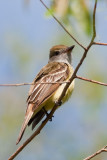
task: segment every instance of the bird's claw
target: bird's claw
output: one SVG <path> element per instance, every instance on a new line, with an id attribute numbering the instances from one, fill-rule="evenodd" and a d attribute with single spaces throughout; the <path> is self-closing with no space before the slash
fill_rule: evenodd
<path id="1" fill-rule="evenodd" d="M 43 106 L 43 109 L 48 119 L 49 116 L 49 121 L 52 121 L 53 116 L 54 117 L 53 115 L 50 119 L 49 114 Z"/>
<path id="2" fill-rule="evenodd" d="M 55 116 L 53 116 L 48 120 L 51 122 L 52 122 L 52 118 Z"/>

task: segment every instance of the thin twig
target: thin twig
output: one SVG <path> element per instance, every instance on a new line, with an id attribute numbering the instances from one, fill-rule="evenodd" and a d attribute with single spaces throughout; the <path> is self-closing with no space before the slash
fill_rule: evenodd
<path id="1" fill-rule="evenodd" d="M 84 159 L 85 160 L 90 160 L 103 152 L 107 152 L 107 148 L 106 150 L 107 146 L 104 147 L 93 154 Z"/>
<path id="2" fill-rule="evenodd" d="M 76 76 L 75 78 L 79 79 L 93 83 L 105 86 L 107 86 L 107 83 L 104 83 L 97 81 L 85 78 L 84 77 Z"/>
<path id="3" fill-rule="evenodd" d="M 30 83 L 26 83 L 12 84 L 0 84 L 0 87 L 4 86 L 9 87 L 15 87 L 13 86 L 17 87 L 18 86 L 29 85 L 42 84 L 58 84 L 69 83 L 69 81 L 64 81 L 66 82 L 40 82 Z"/>
<path id="4" fill-rule="evenodd" d="M 93 15 L 93 34 L 94 32 L 92 39 L 93 42 L 96 36 L 96 22 L 95 24 L 96 17 L 95 19 L 96 13 L 97 1 L 98 0 L 95 0 L 95 3 Z"/>
<path id="5" fill-rule="evenodd" d="M 93 35 L 90 43 L 88 47 L 86 48 L 88 49 L 93 45 L 95 37 L 96 37 L 96 21 L 95 21 L 96 19 L 95 15 L 96 17 L 96 10 L 97 4 L 97 0 L 95 0 L 95 2 L 93 14 Z"/>
<path id="6" fill-rule="evenodd" d="M 17 86 L 15 87 L 20 86 L 29 85 L 33 85 L 33 83 L 20 83 L 18 84 L 0 84 L 0 87 L 4 86 L 8 87 Z"/>
<path id="7" fill-rule="evenodd" d="M 105 43 L 93 42 L 93 45 L 102 45 L 107 46 L 107 43 Z"/>
<path id="8" fill-rule="evenodd" d="M 85 49 L 84 53 L 73 74 L 69 81 L 71 82 L 67 83 L 59 99 L 58 98 L 58 103 L 54 105 L 53 109 L 51 111 L 48 116 L 37 129 L 33 134 L 22 146 L 17 149 L 17 151 L 7 160 L 13 160 L 22 150 L 35 136 L 39 134 L 42 129 L 53 115 L 61 101 L 65 95 L 66 92 L 69 86 L 72 82 L 76 76 L 76 74 L 78 71 L 84 60 L 86 56 L 88 51 L 92 45 L 95 37 L 96 36 L 95 31 L 95 27 L 94 29 L 95 25 L 95 19 L 96 8 L 97 0 L 94 6 L 94 9 L 93 16 L 94 14 L 93 19 L 94 17 L 93 21 L 94 23 L 93 23 L 94 25 L 93 36 L 91 41 L 88 47 L 86 48 L 88 49 Z M 45 4 L 40 0 L 42 3 L 47 9 L 48 10 L 49 10 Z M 56 17 L 55 19 L 60 25 L 59 21 L 57 21 Z M 62 24 L 61 26 L 63 27 Z"/>
<path id="9" fill-rule="evenodd" d="M 62 23 L 54 16 L 50 10 L 42 0 L 39 1 L 44 5 L 44 6 L 51 14 L 52 16 L 58 23 L 65 31 L 75 42 L 85 50 L 86 49 L 81 43 L 76 40 L 77 39 L 73 37 L 75 36 L 72 36 L 70 32 L 66 29 Z"/>

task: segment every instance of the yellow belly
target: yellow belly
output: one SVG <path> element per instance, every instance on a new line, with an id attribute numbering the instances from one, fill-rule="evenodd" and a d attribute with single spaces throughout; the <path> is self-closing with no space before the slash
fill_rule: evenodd
<path id="1" fill-rule="evenodd" d="M 66 83 L 65 83 L 61 85 L 57 90 L 49 99 L 50 100 L 47 100 L 45 104 L 45 108 L 47 111 L 51 109 L 52 109 L 53 105 L 54 107 L 55 101 L 58 101 L 59 97 L 60 97 L 62 92 L 63 92 L 64 86 L 65 88 Z M 62 103 L 65 103 L 70 97 L 74 88 L 74 79 L 73 82 L 72 82 L 67 90 L 65 95 L 62 100 Z M 68 81 L 71 76 L 73 73 L 73 69 L 70 65 L 70 74 L 66 81 Z"/>
<path id="2" fill-rule="evenodd" d="M 55 102 L 57 102 L 66 84 L 65 83 L 61 85 L 57 90 L 49 99 L 46 103 L 45 106 L 45 108 L 48 112 L 48 110 L 52 109 L 53 105 L 54 107 Z M 66 93 L 62 100 L 62 103 L 65 103 L 70 97 L 74 88 L 74 80 L 70 85 L 66 92 Z"/>

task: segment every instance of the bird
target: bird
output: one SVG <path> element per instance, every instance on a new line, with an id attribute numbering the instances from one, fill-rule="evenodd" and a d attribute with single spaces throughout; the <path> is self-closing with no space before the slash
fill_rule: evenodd
<path id="1" fill-rule="evenodd" d="M 27 108 L 25 114 L 24 122 L 23 123 L 17 140 L 16 143 L 17 144 L 20 142 L 25 131 L 26 127 L 32 125 L 32 131 L 38 123 L 43 119 L 45 115 L 48 116 L 48 111 L 50 111 L 56 103 L 57 103 L 60 96 L 63 91 L 66 84 L 65 82 L 69 81 L 74 71 L 74 70 L 71 63 L 72 61 L 72 51 L 75 46 L 73 45 L 69 47 L 64 45 L 57 45 L 55 46 L 54 46 L 50 49 L 49 58 L 48 64 L 43 67 L 40 71 L 35 78 L 33 82 L 34 85 L 31 85 L 28 96 L 27 101 Z M 69 99 L 70 96 L 74 88 L 74 79 L 66 91 L 65 95 L 62 100 L 62 104 Z"/>

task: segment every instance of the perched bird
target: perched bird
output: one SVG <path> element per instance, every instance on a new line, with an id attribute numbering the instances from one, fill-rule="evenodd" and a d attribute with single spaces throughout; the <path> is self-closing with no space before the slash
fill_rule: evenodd
<path id="1" fill-rule="evenodd" d="M 73 68 L 71 64 L 72 59 L 71 54 L 72 51 L 74 47 L 74 45 L 70 47 L 68 47 L 64 45 L 56 45 L 50 49 L 49 60 L 48 64 L 42 68 L 38 74 L 37 75 L 33 82 L 34 85 L 31 86 L 27 100 L 27 104 L 28 104 L 25 115 L 25 118 L 18 138 L 16 144 L 18 144 L 22 137 L 27 126 L 28 124 L 28 126 L 32 124 L 32 130 L 36 126 L 47 113 L 54 105 L 58 100 L 66 84 L 67 83 L 58 83 L 60 82 L 64 82 L 69 81 L 69 80 L 73 73 Z M 74 80 L 70 85 L 66 92 L 65 96 L 63 97 L 62 102 L 63 104 L 69 98 L 73 90 L 74 86 Z"/>

